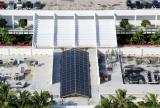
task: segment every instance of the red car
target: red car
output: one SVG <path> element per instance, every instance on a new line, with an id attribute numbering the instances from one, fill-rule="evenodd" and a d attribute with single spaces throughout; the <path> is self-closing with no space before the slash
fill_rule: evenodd
<path id="1" fill-rule="evenodd" d="M 4 1 L 0 1 L 0 9 L 5 9 L 6 7 L 5 2 Z"/>

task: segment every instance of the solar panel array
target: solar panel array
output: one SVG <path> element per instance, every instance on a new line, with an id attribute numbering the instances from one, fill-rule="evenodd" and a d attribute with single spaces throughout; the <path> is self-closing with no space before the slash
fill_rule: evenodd
<path id="1" fill-rule="evenodd" d="M 89 58 L 89 54 L 88 52 L 77 49 L 70 49 L 72 50 L 67 50 L 62 53 L 61 62 L 61 71 L 60 76 L 61 90 L 61 94 L 60 92 L 61 97 L 79 96 L 90 97 L 91 97 L 90 77 L 90 69 Z"/>

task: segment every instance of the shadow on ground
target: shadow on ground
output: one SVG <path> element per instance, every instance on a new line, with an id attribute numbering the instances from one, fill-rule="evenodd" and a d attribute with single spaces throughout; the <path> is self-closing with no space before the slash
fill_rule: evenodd
<path id="1" fill-rule="evenodd" d="M 52 79 L 52 84 L 54 84 L 60 82 L 60 68 L 61 54 L 63 53 L 59 52 L 55 52 L 54 54 L 53 61 L 53 72 L 52 76 L 53 74 Z"/>

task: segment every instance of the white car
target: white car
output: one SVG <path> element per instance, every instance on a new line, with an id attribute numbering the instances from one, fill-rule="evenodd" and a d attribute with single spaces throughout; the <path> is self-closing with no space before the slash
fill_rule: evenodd
<path id="1" fill-rule="evenodd" d="M 24 88 L 26 86 L 27 82 L 23 81 L 11 81 L 13 82 L 8 82 L 8 84 L 9 84 L 11 88 Z"/>
<path id="2" fill-rule="evenodd" d="M 14 1 L 9 1 L 8 6 L 9 11 L 10 10 L 14 10 L 15 9 L 15 5 Z"/>
<path id="3" fill-rule="evenodd" d="M 21 0 L 18 0 L 17 4 L 16 5 L 17 9 L 22 9 L 23 7 L 23 2 L 22 4 Z"/>

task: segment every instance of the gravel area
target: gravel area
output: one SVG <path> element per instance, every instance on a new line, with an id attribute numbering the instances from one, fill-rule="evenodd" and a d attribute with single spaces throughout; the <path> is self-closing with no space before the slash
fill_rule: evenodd
<path id="1" fill-rule="evenodd" d="M 60 9 L 64 10 L 62 9 L 69 10 L 98 10 L 113 9 L 125 9 L 127 8 L 125 4 L 126 2 L 126 0 L 43 0 L 46 4 L 46 5 L 44 9 L 50 10 L 55 9 L 62 10 Z"/>

